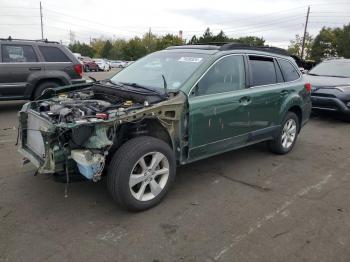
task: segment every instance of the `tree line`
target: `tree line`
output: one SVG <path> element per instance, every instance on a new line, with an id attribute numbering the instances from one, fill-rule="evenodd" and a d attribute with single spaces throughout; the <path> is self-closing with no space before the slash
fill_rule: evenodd
<path id="1" fill-rule="evenodd" d="M 135 60 L 148 54 L 165 48 L 169 46 L 187 44 L 198 44 L 228 42 L 233 42 L 255 46 L 265 46 L 265 41 L 262 37 L 250 36 L 235 38 L 228 37 L 222 30 L 217 34 L 212 33 L 208 27 L 201 36 L 193 35 L 191 39 L 187 42 L 176 35 L 168 34 L 159 37 L 151 32 L 146 33 L 141 37 L 135 37 L 128 40 L 122 39 L 113 40 L 100 38 L 92 40 L 90 44 L 77 42 L 69 45 L 70 51 L 86 56 L 100 58 L 105 58 L 113 60 Z M 350 58 L 350 24 L 340 27 L 335 28 L 323 27 L 318 34 L 314 37 L 307 33 L 305 39 L 304 59 L 318 62 L 325 58 L 338 56 L 348 58 Z M 288 49 L 290 54 L 300 57 L 303 39 L 300 35 L 296 35 L 294 40 L 291 40 Z"/>
<path id="2" fill-rule="evenodd" d="M 333 28 L 327 27 L 323 27 L 315 37 L 311 36 L 310 34 L 306 34 L 305 39 L 305 44 L 304 55 L 303 59 L 312 60 L 318 62 L 326 58 L 335 57 L 339 57 L 350 58 L 350 23 L 341 27 Z M 290 41 L 290 44 L 288 48 L 288 52 L 301 58 L 301 52 L 303 39 L 300 35 L 296 35 L 294 40 Z"/>
<path id="3" fill-rule="evenodd" d="M 176 35 L 168 34 L 164 36 L 158 36 L 150 32 L 143 35 L 143 37 L 135 37 L 129 40 L 121 39 L 114 40 L 106 39 L 93 39 L 90 44 L 76 42 L 68 46 L 70 50 L 75 53 L 79 53 L 83 56 L 86 56 L 100 58 L 105 58 L 113 60 L 126 60 L 128 61 L 135 60 L 150 53 L 164 49 L 167 47 L 176 45 L 221 42 L 235 42 L 257 46 L 261 46 L 265 44 L 265 39 L 253 36 L 243 37 L 235 39 L 227 37 L 222 30 L 216 35 L 211 32 L 209 28 L 207 28 L 202 36 L 197 37 L 195 34 L 190 41 L 185 41 Z"/>

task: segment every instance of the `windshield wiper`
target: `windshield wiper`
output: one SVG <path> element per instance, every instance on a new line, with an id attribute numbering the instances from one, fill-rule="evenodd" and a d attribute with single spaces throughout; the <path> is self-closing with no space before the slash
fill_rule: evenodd
<path id="1" fill-rule="evenodd" d="M 168 96 L 167 85 L 167 83 L 164 75 L 162 73 L 161 77 L 162 75 L 163 81 L 164 91 L 166 96 Z"/>
<path id="2" fill-rule="evenodd" d="M 320 75 L 312 73 L 308 73 L 308 75 L 319 76 L 320 76 Z"/>
<path id="3" fill-rule="evenodd" d="M 129 86 L 138 88 L 149 91 L 158 95 L 162 97 L 164 97 L 164 94 L 154 89 L 135 83 L 119 82 L 124 86 Z M 119 84 L 113 83 L 117 85 Z"/>

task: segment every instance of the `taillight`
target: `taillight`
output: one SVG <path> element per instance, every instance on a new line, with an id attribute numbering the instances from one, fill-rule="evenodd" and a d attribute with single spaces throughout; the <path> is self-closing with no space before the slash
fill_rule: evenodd
<path id="1" fill-rule="evenodd" d="M 312 88 L 311 84 L 310 83 L 306 83 L 305 85 L 305 89 L 308 90 L 306 91 L 310 93 Z"/>
<path id="2" fill-rule="evenodd" d="M 83 69 L 81 64 L 78 64 L 74 65 L 74 71 L 80 76 L 82 76 L 83 72 Z"/>

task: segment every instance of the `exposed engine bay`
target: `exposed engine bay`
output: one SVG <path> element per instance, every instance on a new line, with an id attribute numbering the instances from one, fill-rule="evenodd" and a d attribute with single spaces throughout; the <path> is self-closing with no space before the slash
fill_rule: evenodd
<path id="1" fill-rule="evenodd" d="M 63 90 L 44 99 L 30 102 L 24 105 L 20 113 L 19 151 L 38 168 L 38 173 L 47 173 L 62 174 L 66 181 L 73 172 L 77 171 L 87 179 L 96 181 L 100 179 L 109 156 L 127 140 L 137 136 L 144 135 L 166 138 L 170 144 L 175 133 L 180 132 L 179 122 L 184 106 L 186 97 L 182 94 L 167 94 L 150 90 L 130 87 L 120 88 L 106 82 L 97 82 L 74 89 Z"/>
<path id="2" fill-rule="evenodd" d="M 55 124 L 66 123 L 82 123 L 95 122 L 101 119 L 105 120 L 126 114 L 128 111 L 138 109 L 149 106 L 154 103 L 165 100 L 165 96 L 156 95 L 147 93 L 143 94 L 139 92 L 134 94 L 132 93 L 110 88 L 104 85 L 95 84 L 90 88 L 83 90 L 79 90 L 61 94 L 49 100 L 43 101 L 39 101 L 36 105 L 35 110 L 39 112 L 41 116 Z"/>

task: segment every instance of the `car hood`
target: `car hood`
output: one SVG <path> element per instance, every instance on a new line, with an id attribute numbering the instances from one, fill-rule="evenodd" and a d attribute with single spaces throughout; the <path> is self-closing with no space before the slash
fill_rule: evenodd
<path id="1" fill-rule="evenodd" d="M 332 87 L 339 86 L 350 85 L 350 78 L 332 77 L 322 76 L 304 75 L 305 80 L 315 87 Z"/>

